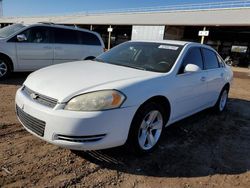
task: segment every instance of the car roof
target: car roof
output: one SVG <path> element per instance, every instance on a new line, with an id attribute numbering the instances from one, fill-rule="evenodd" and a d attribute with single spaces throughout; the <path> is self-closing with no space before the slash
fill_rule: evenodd
<path id="1" fill-rule="evenodd" d="M 45 26 L 57 28 L 68 29 L 81 31 L 85 31 L 93 33 L 97 33 L 94 31 L 92 31 L 87 29 L 81 28 L 74 26 L 69 26 L 57 24 L 52 23 L 48 22 L 40 22 L 36 23 L 19 23 L 27 27 L 32 26 Z"/>
<path id="2" fill-rule="evenodd" d="M 204 44 L 203 44 L 196 42 L 181 41 L 177 40 L 157 40 L 159 41 L 153 40 L 132 40 L 128 42 L 141 42 L 156 43 L 162 43 L 173 45 L 188 46 L 192 47 L 193 46 L 202 47 L 210 49 L 214 51 L 215 51 L 211 46 Z"/>
<path id="3" fill-rule="evenodd" d="M 192 43 L 190 42 L 185 41 L 171 40 L 157 40 L 159 41 L 153 40 L 134 40 L 129 42 L 141 42 L 156 43 L 162 43 L 176 45 L 185 46 L 187 44 Z"/>

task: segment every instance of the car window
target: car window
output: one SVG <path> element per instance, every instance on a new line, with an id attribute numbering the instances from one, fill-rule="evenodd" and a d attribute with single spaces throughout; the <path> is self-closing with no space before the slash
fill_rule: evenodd
<path id="1" fill-rule="evenodd" d="M 184 70 L 187 64 L 194 64 L 200 67 L 200 69 L 203 69 L 203 62 L 201 53 L 200 48 L 196 47 L 192 47 L 194 48 L 189 49 L 189 51 L 188 51 L 186 56 L 185 56 L 181 66 L 179 70 L 178 74 L 183 74 L 184 72 Z"/>
<path id="2" fill-rule="evenodd" d="M 55 43 L 66 44 L 80 44 L 79 38 L 78 36 L 78 32 L 74 30 L 68 29 L 56 28 L 54 31 L 54 33 Z"/>
<path id="3" fill-rule="evenodd" d="M 26 41 L 21 41 L 24 43 L 50 43 L 50 28 L 46 27 L 34 27 L 30 28 L 26 30 L 19 34 L 23 34 L 25 35 L 27 39 Z"/>
<path id="4" fill-rule="evenodd" d="M 166 72 L 170 71 L 183 48 L 183 46 L 181 45 L 163 43 L 141 42 L 127 42 L 117 46 L 97 57 L 95 60 L 111 64 L 133 68 L 138 69 L 149 71 L 158 72 Z"/>
<path id="5" fill-rule="evenodd" d="M 204 59 L 204 63 L 206 71 L 208 69 L 214 69 L 219 67 L 218 58 L 217 60 L 217 55 L 211 50 L 203 48 L 202 50 Z"/>
<path id="6" fill-rule="evenodd" d="M 94 34 L 89 32 L 87 32 L 79 31 L 78 34 L 79 32 L 80 40 L 80 44 L 89 45 L 101 45 L 99 38 Z"/>
<path id="7" fill-rule="evenodd" d="M 225 64 L 221 57 L 218 55 L 217 56 L 220 67 L 225 67 Z"/>

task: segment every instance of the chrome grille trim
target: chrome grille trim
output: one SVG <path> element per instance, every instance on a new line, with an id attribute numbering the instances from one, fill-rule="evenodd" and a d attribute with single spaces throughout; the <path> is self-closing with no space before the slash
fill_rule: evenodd
<path id="1" fill-rule="evenodd" d="M 55 139 L 60 140 L 68 141 L 73 142 L 93 142 L 98 141 L 102 139 L 107 135 L 105 134 L 101 134 L 99 135 L 82 136 L 71 136 L 61 135 L 57 135 L 56 134 Z"/>
<path id="2" fill-rule="evenodd" d="M 53 108 L 55 107 L 58 101 L 59 100 L 54 99 L 50 97 L 48 97 L 44 95 L 37 93 L 34 91 L 33 91 L 27 87 L 25 85 L 22 89 L 22 90 L 24 93 L 35 101 L 39 103 L 40 104 L 44 105 L 48 107 Z M 32 98 L 32 95 L 35 95 L 35 98 Z"/>
<path id="3" fill-rule="evenodd" d="M 44 136 L 44 132 L 46 123 L 45 122 L 34 117 L 24 112 L 20 107 L 16 106 L 16 109 L 17 115 L 19 119 L 22 123 L 24 126 L 25 127 L 39 136 L 43 137 Z"/>

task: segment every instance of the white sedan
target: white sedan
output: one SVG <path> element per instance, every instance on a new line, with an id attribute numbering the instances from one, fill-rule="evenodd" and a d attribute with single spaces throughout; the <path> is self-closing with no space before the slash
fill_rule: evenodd
<path id="1" fill-rule="evenodd" d="M 163 128 L 175 122 L 200 111 L 212 107 L 220 113 L 225 108 L 233 75 L 232 71 L 223 61 L 216 51 L 208 46 L 194 43 L 175 41 L 138 41 L 132 42 L 130 41 L 122 44 L 99 56 L 93 61 L 82 61 L 51 66 L 37 71 L 30 75 L 16 94 L 16 110 L 18 118 L 27 131 L 44 140 L 56 145 L 75 150 L 96 150 L 120 146 L 126 144 L 134 151 L 138 153 L 148 153 L 156 147 L 162 135 Z"/>

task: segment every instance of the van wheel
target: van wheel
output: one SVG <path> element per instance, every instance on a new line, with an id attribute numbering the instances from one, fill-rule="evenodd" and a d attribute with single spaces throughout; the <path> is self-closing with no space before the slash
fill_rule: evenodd
<path id="1" fill-rule="evenodd" d="M 223 112 L 226 106 L 228 99 L 228 94 L 229 90 L 225 87 L 224 87 L 221 92 L 217 102 L 216 103 L 214 107 L 215 111 L 218 113 Z"/>
<path id="2" fill-rule="evenodd" d="M 10 71 L 10 66 L 9 62 L 6 58 L 0 57 L 0 80 L 5 78 L 9 75 Z"/>
<path id="3" fill-rule="evenodd" d="M 151 102 L 150 102 L 141 107 L 135 115 L 132 122 L 128 137 L 127 143 L 128 149 L 133 151 L 136 154 L 140 154 L 138 155 L 149 153 L 151 152 L 157 147 L 161 137 L 164 127 L 166 120 L 164 116 L 164 112 L 163 108 L 159 105 L 155 103 Z"/>

